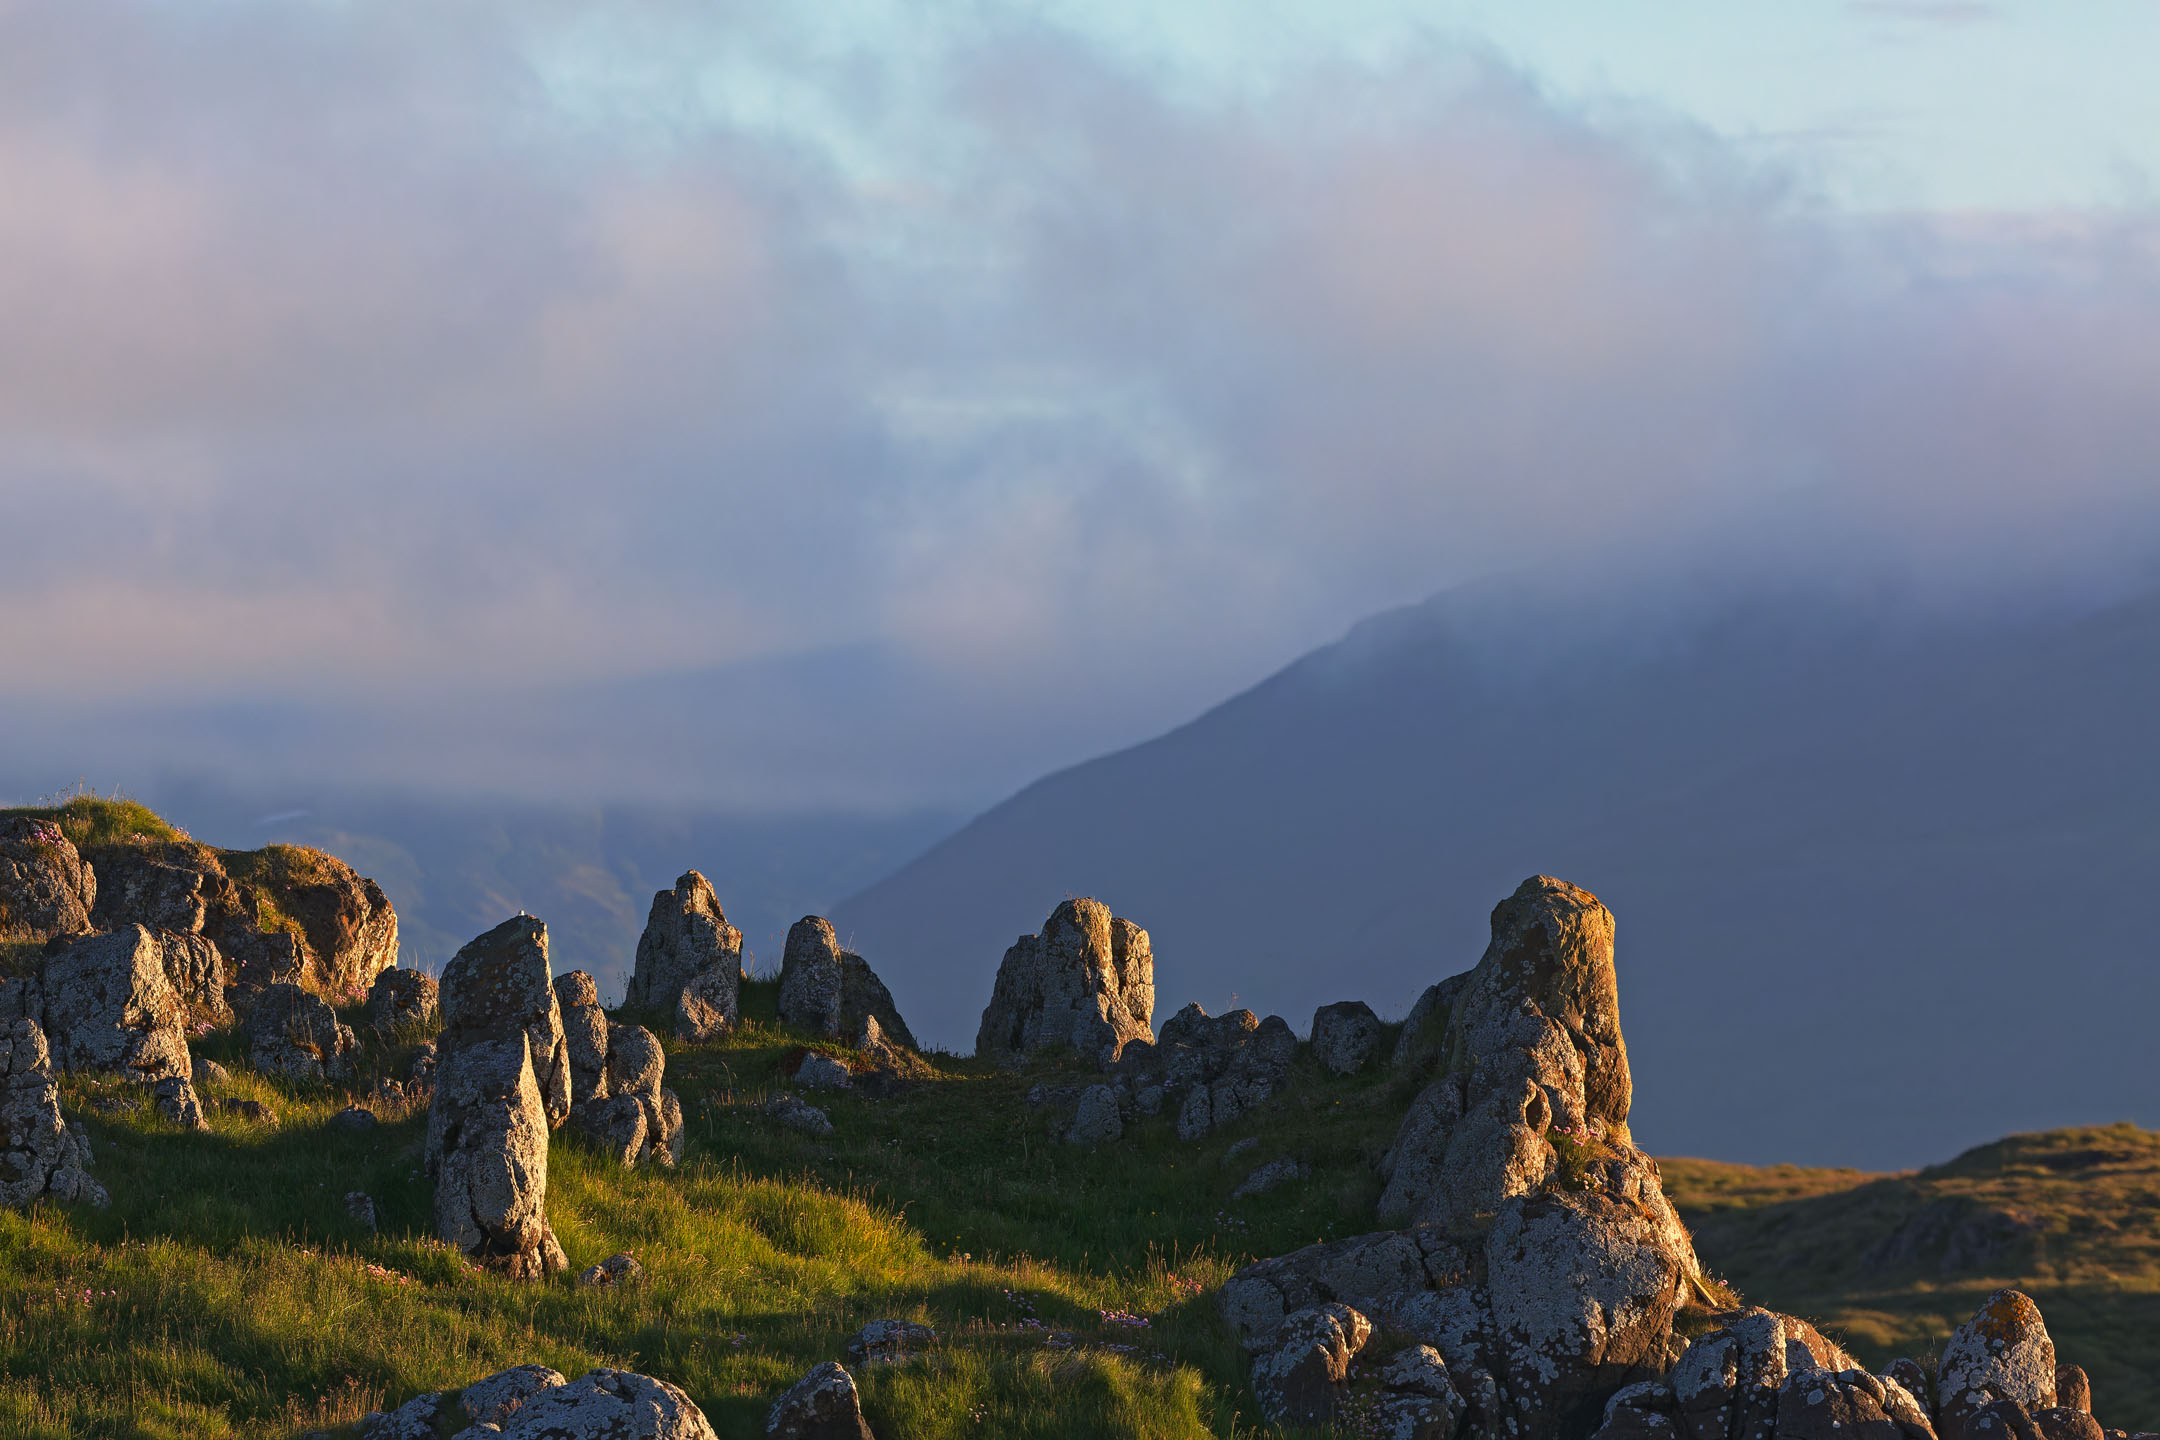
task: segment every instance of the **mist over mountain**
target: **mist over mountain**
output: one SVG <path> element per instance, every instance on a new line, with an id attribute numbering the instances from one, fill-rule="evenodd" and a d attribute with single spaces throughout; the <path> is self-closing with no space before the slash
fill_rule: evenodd
<path id="1" fill-rule="evenodd" d="M 2018 619 L 1816 598 L 1733 603 L 1666 625 L 1584 588 L 1556 600 L 1486 584 L 1381 616 L 1165 736 L 1044 777 L 835 910 L 840 933 L 879 967 L 924 1038 L 965 1049 L 1002 950 L 1067 895 L 1093 894 L 1152 933 L 1160 1019 L 1188 1001 L 1282 1013 L 1302 1032 L 1317 1004 L 1358 997 L 1400 1017 L 1421 987 L 1476 962 L 1491 906 L 1529 873 L 1554 873 L 1596 891 L 1615 911 L 1643 1143 L 1658 1152 L 1891 1167 L 1925 1163 L 2007 1129 L 2160 1116 L 2146 1017 L 2160 996 L 2144 881 L 2159 861 L 2160 596 Z"/>

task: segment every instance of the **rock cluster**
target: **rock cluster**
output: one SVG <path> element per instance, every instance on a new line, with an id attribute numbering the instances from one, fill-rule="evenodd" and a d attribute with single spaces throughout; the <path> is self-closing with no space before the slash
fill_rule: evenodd
<path id="1" fill-rule="evenodd" d="M 1177 1131 L 1181 1139 L 1197 1140 L 1219 1126 L 1227 1125 L 1273 1096 L 1287 1078 L 1298 1044 L 1286 1021 L 1275 1015 L 1262 1020 L 1244 1008 L 1211 1018 L 1199 1004 L 1188 1004 L 1165 1024 L 1154 1056 L 1165 1095 L 1177 1102 Z"/>
<path id="2" fill-rule="evenodd" d="M 711 973 L 700 993 L 706 1003 L 732 1025 L 737 1018 L 742 960 L 742 932 L 728 923 L 710 883 L 695 869 L 680 875 L 673 889 L 655 893 L 646 926 L 637 945 L 633 973 L 628 983 L 625 1005 L 674 1012 L 691 979 Z"/>
<path id="3" fill-rule="evenodd" d="M 86 1200 L 101 1207 L 110 1201 L 106 1191 L 89 1175 L 90 1151 L 86 1137 L 63 1120 L 44 1033 L 35 1022 L 24 1017 L 0 1030 L 0 1206 L 22 1206 L 48 1195 L 63 1201 Z"/>
<path id="4" fill-rule="evenodd" d="M 670 1166 L 680 1158 L 684 1141 L 682 1111 L 677 1095 L 663 1087 L 665 1056 L 659 1041 L 643 1026 L 626 1026 L 608 1019 L 598 1002 L 596 981 L 585 971 L 571 971 L 555 979 L 555 990 L 565 1034 L 571 1080 L 573 1122 L 625 1166 L 651 1161 Z"/>
<path id="5" fill-rule="evenodd" d="M 477 1261 L 525 1279 L 564 1269 L 568 1263 L 547 1221 L 545 1206 L 549 1129 L 570 1111 L 570 1065 L 563 1027 L 549 971 L 545 926 L 521 915 L 470 942 L 446 965 L 440 986 L 443 1021 L 425 1153 L 428 1172 L 434 1178 L 437 1232 Z"/>
<path id="6" fill-rule="evenodd" d="M 718 1440 L 700 1408 L 677 1386 L 639 1373 L 598 1367 L 574 1382 L 548 1367 L 527 1364 L 478 1380 L 459 1393 L 455 1406 L 442 1394 L 420 1395 L 391 1413 L 375 1412 L 362 1419 L 358 1431 L 368 1440 L 430 1440 L 463 1422 L 462 1435 L 500 1435 L 509 1440 Z"/>
<path id="7" fill-rule="evenodd" d="M 39 941 L 86 932 L 92 928 L 91 914 L 97 898 L 97 877 L 60 827 L 48 821 L 19 818 L 0 824 L 0 940 Z"/>
<path id="8" fill-rule="evenodd" d="M 1067 1046 L 1085 1061 L 1107 1068 L 1119 1061 L 1128 1043 L 1151 1041 L 1154 994 L 1153 960 L 1147 932 L 1091 898 L 1059 904 L 1038 935 L 1020 937 L 1003 957 L 977 1034 L 976 1053 L 982 1056 L 1022 1056 L 1051 1046 Z"/>
<path id="9" fill-rule="evenodd" d="M 805 916 L 791 927 L 784 950 L 778 1002 L 778 1017 L 783 1023 L 825 1039 L 852 1039 L 862 1033 L 866 1022 L 874 1019 L 886 1040 L 911 1049 L 918 1048 L 913 1035 L 900 1016 L 889 990 L 860 955 L 840 948 L 832 924 L 823 917 Z"/>

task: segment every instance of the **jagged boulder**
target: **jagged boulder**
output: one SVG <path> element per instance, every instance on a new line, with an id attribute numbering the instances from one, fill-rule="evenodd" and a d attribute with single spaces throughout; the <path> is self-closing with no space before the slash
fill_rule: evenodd
<path id="1" fill-rule="evenodd" d="M 100 883 L 92 918 L 100 929 L 115 929 L 138 923 L 155 931 L 202 933 L 209 918 L 209 899 L 205 893 L 206 869 L 161 858 L 159 853 L 135 846 L 110 844 L 93 850 Z"/>
<path id="2" fill-rule="evenodd" d="M 269 986 L 251 1005 L 247 1023 L 250 1059 L 259 1071 L 292 1080 L 343 1081 L 352 1078 L 358 1042 L 351 1028 L 341 1023 L 333 1009 L 317 996 L 292 983 Z"/>
<path id="3" fill-rule="evenodd" d="M 90 1149 L 86 1136 L 63 1120 L 45 1035 L 33 1020 L 17 1019 L 0 1031 L 0 1206 L 24 1206 L 46 1195 L 64 1201 L 86 1200 L 99 1207 L 110 1203 L 108 1194 L 89 1173 Z"/>
<path id="4" fill-rule="evenodd" d="M 976 1054 L 986 1056 L 1020 1056 L 1051 1046 L 1069 1046 L 1076 1055 L 1106 1068 L 1118 1061 L 1128 1043 L 1152 1041 L 1153 963 L 1147 932 L 1091 898 L 1059 904 L 1037 936 L 1021 936 L 1004 956 L 978 1030 Z"/>
<path id="5" fill-rule="evenodd" d="M 192 1068 L 185 1028 L 185 1009 L 166 976 L 162 948 L 152 932 L 138 925 L 109 934 L 87 936 L 44 958 L 40 987 L 45 1029 L 55 1066 L 62 1071 L 94 1071 L 117 1074 L 148 1086 L 170 1078 L 190 1079 Z"/>
<path id="6" fill-rule="evenodd" d="M 625 1000 L 626 1005 L 673 1012 L 686 984 L 702 972 L 719 972 L 720 1009 L 731 1025 L 737 1017 L 742 958 L 742 933 L 727 922 L 710 882 L 693 869 L 680 876 L 673 889 L 656 893 L 638 946 Z"/>
<path id="7" fill-rule="evenodd" d="M 379 972 L 370 988 L 366 1012 L 371 1026 L 380 1034 L 408 1025 L 432 1026 L 438 1023 L 440 1011 L 439 984 L 435 978 L 416 969 L 394 967 Z"/>
<path id="8" fill-rule="evenodd" d="M 0 823 L 0 940 L 39 941 L 84 933 L 92 928 L 91 916 L 97 897 L 97 875 L 58 825 L 44 820 L 19 818 Z"/>
<path id="9" fill-rule="evenodd" d="M 1322 1425 L 1334 1420 L 1351 1363 L 1373 1334 L 1372 1322 L 1360 1311 L 1338 1302 L 1302 1309 L 1285 1318 L 1253 1366 L 1253 1386 L 1264 1415 L 1275 1424 Z"/>
<path id="10" fill-rule="evenodd" d="M 1838 1371 L 1793 1369 L 1779 1393 L 1775 1423 L 1777 1440 L 1937 1440 L 1930 1420 L 1903 1388 L 1855 1366 Z"/>
<path id="11" fill-rule="evenodd" d="M 874 1018 L 887 1038 L 913 1050 L 917 1042 L 899 1014 L 888 989 L 862 957 L 839 946 L 832 924 L 821 916 L 805 916 L 791 927 L 784 950 L 777 1015 L 783 1023 L 826 1039 L 846 1039 L 861 1033 L 865 1021 Z"/>
<path id="12" fill-rule="evenodd" d="M 1167 1092 L 1180 1094 L 1177 1130 L 1181 1139 L 1196 1140 L 1268 1100 L 1287 1078 L 1296 1052 L 1297 1039 L 1284 1019 L 1272 1015 L 1263 1021 L 1244 1008 L 1211 1018 L 1199 1004 L 1189 1004 L 1165 1023 L 1150 1060 Z"/>
<path id="13" fill-rule="evenodd" d="M 780 1398 L 768 1415 L 765 1432 L 769 1440 L 875 1440 L 861 1412 L 859 1391 L 851 1374 L 838 1362 L 826 1361 L 813 1368 Z"/>
<path id="14" fill-rule="evenodd" d="M 673 1091 L 663 1088 L 665 1057 L 659 1041 L 646 1028 L 610 1023 L 599 1097 L 581 1103 L 575 1112 L 576 1124 L 625 1167 L 648 1162 L 671 1166 L 681 1158 L 685 1134 L 680 1103 Z"/>
<path id="15" fill-rule="evenodd" d="M 1313 1017 L 1310 1042 L 1314 1058 L 1331 1073 L 1342 1076 L 1354 1074 L 1366 1065 L 1378 1044 L 1381 1028 L 1378 1017 L 1364 1001 L 1346 1001 L 1320 1007 Z"/>
<path id="16" fill-rule="evenodd" d="M 2057 1406 L 2057 1356 L 2038 1306 L 2025 1293 L 2009 1288 L 1996 1291 L 1944 1345 L 1936 1375 L 1937 1419 L 1943 1440 L 1962 1440 L 1998 1402 L 2010 1402 L 2027 1415 Z"/>
<path id="17" fill-rule="evenodd" d="M 568 1043 L 549 967 L 547 928 L 536 918 L 520 915 L 504 922 L 465 945 L 444 968 L 439 995 L 444 1030 L 438 1042 L 441 1054 L 475 1040 L 506 1039 L 513 1031 L 526 1035 L 534 1077 L 550 1128 L 560 1126 L 570 1113 L 572 1086 Z"/>

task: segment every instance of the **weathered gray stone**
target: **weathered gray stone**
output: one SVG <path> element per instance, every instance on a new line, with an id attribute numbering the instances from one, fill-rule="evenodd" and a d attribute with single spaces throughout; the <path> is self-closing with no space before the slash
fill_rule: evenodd
<path id="1" fill-rule="evenodd" d="M 442 1397 L 438 1392 L 417 1396 L 390 1413 L 375 1412 L 361 1421 L 360 1430 L 367 1440 L 435 1440 L 439 1433 L 436 1422 L 443 1409 Z"/>
<path id="2" fill-rule="evenodd" d="M 1004 956 L 977 1034 L 976 1054 L 986 1056 L 1021 1056 L 1052 1046 L 1069 1046 L 1078 1057 L 1104 1068 L 1116 1062 L 1128 1042 L 1150 1040 L 1154 996 L 1153 963 L 1147 933 L 1132 922 L 1114 916 L 1097 900 L 1064 901 L 1051 915 L 1038 936 L 1021 936 Z"/>
<path id="3" fill-rule="evenodd" d="M 415 969 L 393 967 L 382 971 L 375 977 L 369 992 L 367 1011 L 369 1023 L 379 1033 L 406 1026 L 431 1027 L 440 1022 L 439 985 L 435 978 Z"/>
<path id="4" fill-rule="evenodd" d="M 1838 1373 L 1858 1368 L 1857 1361 L 1803 1320 L 1759 1308 L 1750 1308 L 1689 1343 L 1670 1380 L 1692 1440 L 1772 1440 L 1776 1432 L 1780 1398 L 1788 1379 L 1796 1372 Z"/>
<path id="5" fill-rule="evenodd" d="M 2040 1409 L 2031 1413 L 2030 1418 L 2033 1427 L 2044 1440 L 2107 1440 L 2107 1433 L 2094 1417 L 2085 1411 L 2069 1406 L 2059 1406 Z"/>
<path id="6" fill-rule="evenodd" d="M 192 1069 L 185 1029 L 185 1012 L 164 971 L 162 949 L 154 935 L 139 925 L 121 931 L 82 938 L 45 957 L 41 985 L 44 1027 L 56 1068 L 63 1071 L 95 1071 L 118 1074 L 147 1086 L 168 1078 L 188 1078 Z"/>
<path id="7" fill-rule="evenodd" d="M 1067 1142 L 1078 1145 L 1093 1145 L 1114 1141 L 1122 1137 L 1123 1129 L 1116 1092 L 1110 1086 L 1098 1084 L 1088 1087 L 1080 1097 L 1074 1118 L 1065 1135 Z"/>
<path id="8" fill-rule="evenodd" d="M 1934 1375 L 1917 1361 L 1910 1358 L 1900 1358 L 1892 1361 L 1881 1375 L 1886 1382 L 1894 1382 L 1911 1395 L 1926 1413 L 1932 1414 L 1934 1409 Z"/>
<path id="9" fill-rule="evenodd" d="M 89 1175 L 90 1153 L 87 1137 L 64 1121 L 44 1033 L 34 1021 L 18 1018 L 0 1030 L 0 1206 L 22 1206 L 48 1195 L 63 1201 L 85 1200 L 102 1207 L 110 1202 L 106 1191 Z"/>
<path id="10" fill-rule="evenodd" d="M 827 1054 L 817 1051 L 810 1051 L 805 1054 L 795 1070 L 793 1080 L 808 1089 L 851 1089 L 853 1084 L 851 1073 L 847 1065 Z"/>
<path id="11" fill-rule="evenodd" d="M 596 981 L 587 971 L 573 970 L 555 978 L 554 987 L 563 1026 L 570 1070 L 572 1107 L 610 1095 L 605 1073 L 608 1059 L 609 1020 L 599 1003 Z"/>
<path id="12" fill-rule="evenodd" d="M 574 1113 L 579 1127 L 597 1140 L 620 1163 L 627 1166 L 650 1162 L 670 1167 L 680 1159 L 685 1135 L 679 1099 L 663 1086 L 665 1055 L 658 1039 L 643 1027 L 609 1023 L 604 1063 L 597 1081 L 598 1096 L 579 1105 Z"/>
<path id="13" fill-rule="evenodd" d="M 152 1088 L 153 1099 L 161 1115 L 170 1123 L 189 1130 L 205 1130 L 209 1127 L 190 1077 L 184 1076 L 170 1076 L 155 1082 Z"/>
<path id="14" fill-rule="evenodd" d="M 736 1023 L 735 1007 L 739 1002 L 739 976 L 731 976 L 724 964 L 696 973 L 685 983 L 676 1001 L 675 1030 L 678 1039 L 695 1044 L 711 1043 L 723 1037 Z"/>
<path id="15" fill-rule="evenodd" d="M 41 941 L 89 932 L 97 896 L 97 876 L 57 824 L 49 821 L 19 818 L 0 823 L 0 940 Z"/>
<path id="16" fill-rule="evenodd" d="M 630 1006 L 673 1012 L 686 984 L 702 971 L 718 970 L 717 999 L 730 1025 L 737 1019 L 742 958 L 742 932 L 728 923 L 709 881 L 693 869 L 679 877 L 673 889 L 655 894 L 646 928 L 639 941 L 625 1003 Z"/>
<path id="17" fill-rule="evenodd" d="M 235 1017 L 226 997 L 226 969 L 223 956 L 214 942 L 199 933 L 165 930 L 157 932 L 163 967 L 170 985 L 182 1003 L 187 1023 L 192 1027 L 221 1028 L 232 1023 Z"/>
<path id="18" fill-rule="evenodd" d="M 1273 1015 L 1263 1021 L 1244 1008 L 1211 1018 L 1199 1004 L 1188 1004 L 1164 1025 L 1155 1053 L 1166 1089 L 1184 1091 L 1178 1123 L 1179 1138 L 1191 1140 L 1230 1123 L 1269 1099 L 1286 1080 L 1296 1052 L 1296 1039 L 1285 1021 Z"/>
<path id="19" fill-rule="evenodd" d="M 618 1252 L 580 1272 L 576 1283 L 582 1287 L 620 1287 L 634 1283 L 643 1275 L 643 1268 L 630 1252 Z"/>
<path id="20" fill-rule="evenodd" d="M 193 1059 L 191 1077 L 197 1087 L 222 1086 L 230 1083 L 231 1077 L 228 1069 L 217 1062 L 198 1056 Z"/>
<path id="21" fill-rule="evenodd" d="M 440 984 L 440 1003 L 444 1028 L 438 1043 L 447 1052 L 479 1040 L 498 1041 L 520 1032 L 525 1037 L 536 1084 L 549 1127 L 559 1126 L 567 1118 L 571 1103 L 571 1077 L 568 1046 L 550 972 L 546 928 L 539 920 L 520 914 L 465 945 L 445 967 Z"/>
<path id="22" fill-rule="evenodd" d="M 849 1362 L 858 1366 L 907 1363 L 937 1345 L 939 1338 L 933 1327 L 917 1322 L 901 1320 L 875 1320 L 865 1325 L 848 1343 L 846 1352 Z"/>
<path id="23" fill-rule="evenodd" d="M 1304 1309 L 1287 1316 L 1270 1338 L 1269 1348 L 1254 1362 L 1253 1387 L 1265 1417 L 1276 1424 L 1321 1425 L 1335 1419 L 1350 1364 L 1372 1335 L 1372 1325 L 1364 1314 L 1344 1304 L 1331 1303 Z"/>
<path id="24" fill-rule="evenodd" d="M 1444 1056 L 1453 1007 L 1463 988 L 1468 984 L 1471 972 L 1465 971 L 1436 983 L 1422 992 L 1405 1021 L 1390 1059 L 1391 1068 L 1413 1072 L 1424 1070 Z"/>
<path id="25" fill-rule="evenodd" d="M 326 1128 L 332 1132 L 353 1135 L 363 1135 L 373 1132 L 380 1124 L 379 1118 L 368 1108 L 358 1105 L 348 1105 L 326 1122 Z"/>
<path id="26" fill-rule="evenodd" d="M 780 1398 L 768 1415 L 765 1432 L 769 1440 L 875 1440 L 861 1413 L 859 1392 L 851 1374 L 840 1363 L 827 1361 L 812 1369 Z"/>
<path id="27" fill-rule="evenodd" d="M 1346 1001 L 1321 1007 L 1314 1013 L 1310 1042 L 1315 1059 L 1331 1073 L 1343 1076 L 1354 1074 L 1368 1063 L 1380 1039 L 1381 1025 L 1371 1007 L 1362 1001 Z"/>
<path id="28" fill-rule="evenodd" d="M 1686 1440 L 1673 1391 L 1664 1381 L 1637 1381 L 1621 1387 L 1606 1402 L 1602 1423 L 1593 1435 L 1593 1440 Z"/>
<path id="29" fill-rule="evenodd" d="M 2056 1406 L 2057 1356 L 2038 1306 L 2022 1292 L 2008 1288 L 1996 1291 L 1944 1345 L 1936 1376 L 1937 1422 L 1944 1440 L 1962 1440 L 1974 1420 L 1994 1402 L 2008 1400 L 2027 1413 Z"/>
<path id="30" fill-rule="evenodd" d="M 334 1010 L 320 998 L 292 983 L 268 986 L 250 1007 L 247 1026 L 251 1061 L 259 1071 L 292 1080 L 343 1081 L 352 1078 L 357 1042 L 352 1030 L 339 1021 Z"/>
<path id="31" fill-rule="evenodd" d="M 567 1261 L 548 1223 L 545 1209 L 549 1123 L 530 1061 L 529 1043 L 524 1029 L 510 1026 L 504 1038 L 470 1038 L 447 1052 L 441 1062 L 430 1111 L 426 1150 L 427 1167 L 436 1184 L 435 1209 L 438 1236 L 460 1247 L 474 1262 L 503 1270 L 515 1278 L 534 1278 L 567 1268 Z"/>
<path id="32" fill-rule="evenodd" d="M 345 1197 L 347 1214 L 358 1226 L 371 1234 L 378 1231 L 378 1216 L 373 1198 L 366 1191 L 349 1191 Z"/>
<path id="33" fill-rule="evenodd" d="M 778 1019 L 784 1024 L 823 1038 L 840 1038 L 843 1034 L 841 949 L 830 921 L 821 916 L 805 916 L 792 925 L 785 943 L 777 1006 Z"/>
<path id="34" fill-rule="evenodd" d="M 834 1130 L 828 1115 L 823 1110 L 810 1105 L 794 1095 L 783 1092 L 770 1097 L 765 1104 L 765 1113 L 786 1127 L 820 1138 L 830 1137 Z"/>
<path id="35" fill-rule="evenodd" d="M 702 1411 L 682 1390 L 663 1380 L 628 1371 L 600 1367 L 569 1383 L 545 1387 L 525 1399 L 502 1423 L 503 1440 L 718 1440 Z"/>
<path id="36" fill-rule="evenodd" d="M 527 1364 L 496 1373 L 465 1387 L 459 1398 L 459 1407 L 472 1424 L 503 1425 L 529 1400 L 547 1390 L 567 1384 L 566 1377 L 549 1367 Z"/>
<path id="37" fill-rule="evenodd" d="M 841 954 L 841 1038 L 859 1034 L 866 1023 L 875 1021 L 888 1041 L 911 1050 L 919 1048 L 912 1032 L 900 1014 L 889 989 L 861 955 L 843 950 Z"/>
<path id="38" fill-rule="evenodd" d="M 1890 1396 L 1880 1379 L 1856 1367 L 1838 1373 L 1827 1370 L 1796 1370 L 1790 1373 L 1780 1393 L 1775 1424 L 1777 1440 L 1935 1440 L 1933 1429 L 1922 1416 L 1917 1424 L 1896 1419 L 1885 1408 Z"/>

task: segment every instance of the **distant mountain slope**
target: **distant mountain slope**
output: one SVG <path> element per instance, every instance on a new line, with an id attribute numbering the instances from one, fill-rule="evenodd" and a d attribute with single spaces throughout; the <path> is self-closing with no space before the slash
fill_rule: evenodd
<path id="1" fill-rule="evenodd" d="M 842 934 L 877 965 L 925 1039 L 967 1047 L 1002 950 L 1067 894 L 1094 894 L 1152 931 L 1160 1019 L 1188 1000 L 1281 1012 L 1302 1032 L 1316 1004 L 1357 996 L 1399 1016 L 1421 986 L 1476 961 L 1490 907 L 1529 873 L 1553 872 L 1595 890 L 1615 909 L 1644 1144 L 1663 1150 L 1891 1168 L 1937 1158 L 2007 1129 L 2160 1117 L 2160 1074 L 2147 1059 L 2160 979 L 2151 897 L 2160 851 L 2160 598 L 2050 624 L 1891 629 L 1869 614 L 1773 604 L 1644 639 L 1590 605 L 1522 620 L 1484 596 L 1453 595 L 1372 621 L 1175 732 L 1040 780 L 836 910 Z"/>

